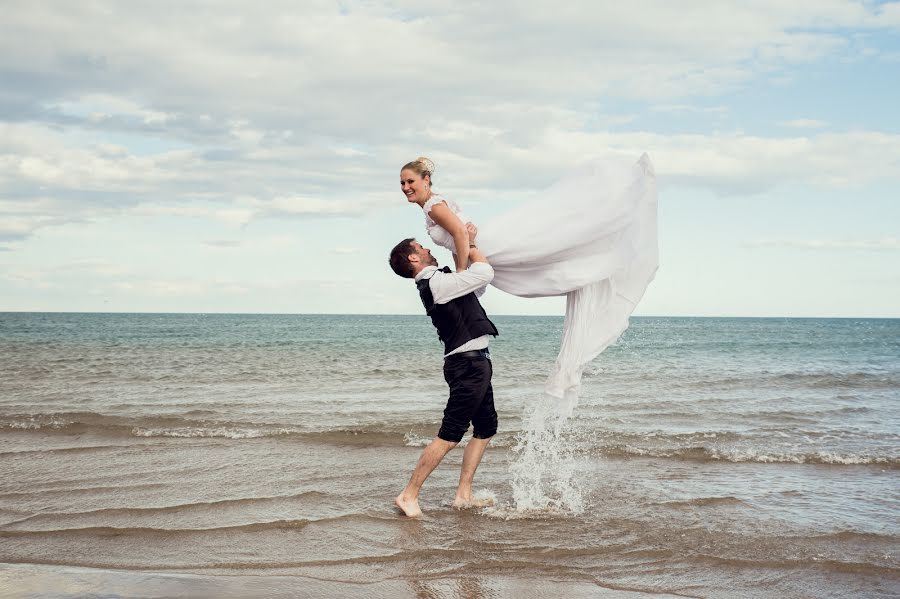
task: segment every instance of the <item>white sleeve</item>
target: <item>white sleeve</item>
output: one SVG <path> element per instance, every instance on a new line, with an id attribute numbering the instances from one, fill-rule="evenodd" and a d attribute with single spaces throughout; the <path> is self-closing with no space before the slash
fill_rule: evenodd
<path id="1" fill-rule="evenodd" d="M 475 262 L 467 270 L 455 273 L 436 272 L 430 280 L 430 287 L 435 304 L 442 304 L 472 292 L 479 296 L 484 293 L 484 289 L 492 280 L 494 276 L 493 268 L 488 263 Z"/>
<path id="2" fill-rule="evenodd" d="M 438 203 L 443 202 L 449 205 L 444 199 L 439 196 L 434 195 L 423 205 L 423 209 L 426 215 L 430 217 L 430 212 L 434 205 Z"/>

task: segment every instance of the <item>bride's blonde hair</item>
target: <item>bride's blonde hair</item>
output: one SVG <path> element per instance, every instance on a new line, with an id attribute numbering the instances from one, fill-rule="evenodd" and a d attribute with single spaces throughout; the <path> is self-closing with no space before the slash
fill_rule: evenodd
<path id="1" fill-rule="evenodd" d="M 402 167 L 401 171 L 406 170 L 410 170 L 416 173 L 421 177 L 429 176 L 429 188 L 433 183 L 433 175 L 435 168 L 433 161 L 426 157 L 419 156 L 416 160 L 409 162 Z"/>

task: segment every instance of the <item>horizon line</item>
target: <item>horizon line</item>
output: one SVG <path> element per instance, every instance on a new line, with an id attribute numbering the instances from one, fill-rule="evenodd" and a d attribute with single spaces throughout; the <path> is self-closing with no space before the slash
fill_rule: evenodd
<path id="1" fill-rule="evenodd" d="M 314 312 L 246 312 L 190 311 L 180 312 L 166 311 L 85 311 L 43 310 L 0 310 L 0 314 L 86 314 L 109 315 L 141 315 L 145 314 L 162 315 L 212 315 L 235 316 L 427 316 L 422 313 L 338 313 Z M 898 320 L 900 316 L 822 316 L 758 315 L 687 315 L 683 314 L 653 315 L 632 315 L 630 319 L 651 318 L 682 318 L 759 319 L 831 319 Z M 496 313 L 491 316 L 534 317 L 549 317 L 564 318 L 563 314 L 520 314 Z"/>

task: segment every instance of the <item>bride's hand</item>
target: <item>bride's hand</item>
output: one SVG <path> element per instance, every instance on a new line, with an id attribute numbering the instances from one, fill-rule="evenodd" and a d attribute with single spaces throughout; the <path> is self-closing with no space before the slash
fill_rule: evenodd
<path id="1" fill-rule="evenodd" d="M 469 222 L 466 225 L 466 229 L 468 233 L 471 242 L 474 242 L 477 234 L 477 227 L 473 223 Z"/>

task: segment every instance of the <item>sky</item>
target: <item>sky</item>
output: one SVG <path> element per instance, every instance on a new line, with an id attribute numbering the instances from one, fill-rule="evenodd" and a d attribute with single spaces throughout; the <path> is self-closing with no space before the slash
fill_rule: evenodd
<path id="1" fill-rule="evenodd" d="M 419 314 L 422 309 L 413 285 L 389 271 L 386 254 L 399 239 L 414 236 L 428 244 L 422 212 L 399 192 L 399 167 L 422 154 L 436 162 L 435 189 L 459 202 L 475 224 L 536 197 L 571 167 L 591 159 L 651 157 L 658 176 L 660 270 L 635 313 L 650 316 L 900 317 L 900 3 L 838 0 L 682 1 L 388 1 L 54 2 L 5 0 L 0 18 L 0 311 L 319 313 Z M 490 314 L 563 314 L 565 298 L 522 299 L 492 289 L 482 300 Z M 434 249 L 441 263 L 451 263 L 449 252 Z"/>

